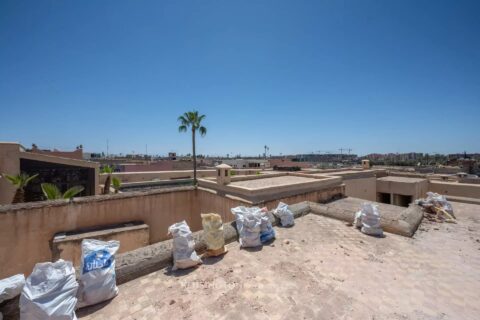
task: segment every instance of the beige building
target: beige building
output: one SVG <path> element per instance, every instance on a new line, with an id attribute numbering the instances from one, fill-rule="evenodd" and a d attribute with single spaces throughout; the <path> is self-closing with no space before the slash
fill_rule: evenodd
<path id="1" fill-rule="evenodd" d="M 43 153 L 29 152 L 22 146 L 18 143 L 0 142 L 0 173 L 11 175 L 15 175 L 24 172 L 30 175 L 39 174 L 38 178 L 31 182 L 25 190 L 25 194 L 27 201 L 35 201 L 42 200 L 42 194 L 40 186 L 41 182 L 48 182 L 56 184 L 63 191 L 75 185 L 81 185 L 86 189 L 82 192 L 82 196 L 99 194 L 98 184 L 99 170 L 99 164 L 92 162 L 81 160 L 48 155 Z M 0 204 L 10 204 L 15 194 L 15 187 L 10 184 L 8 180 L 2 178 L 0 181 Z"/>
<path id="2" fill-rule="evenodd" d="M 406 207 L 415 200 L 420 198 L 424 198 L 428 190 L 429 184 L 427 179 L 391 176 L 378 178 L 376 187 L 377 195 L 377 201 L 383 203 L 391 204 Z"/>

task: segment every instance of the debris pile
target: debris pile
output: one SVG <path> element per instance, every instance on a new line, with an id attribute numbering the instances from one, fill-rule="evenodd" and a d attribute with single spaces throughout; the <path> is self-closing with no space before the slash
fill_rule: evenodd
<path id="1" fill-rule="evenodd" d="M 381 227 L 380 220 L 380 214 L 378 211 L 378 206 L 371 203 L 364 203 L 360 211 L 355 214 L 354 226 L 359 229 L 361 229 L 361 232 L 370 235 L 375 236 L 379 236 L 379 237 L 383 236 L 383 231 Z"/>
<path id="2" fill-rule="evenodd" d="M 416 200 L 416 204 L 422 207 L 424 211 L 424 217 L 430 221 L 443 223 L 444 222 L 452 223 L 456 223 L 456 218 L 453 212 L 453 208 L 451 204 L 447 201 L 445 196 L 435 193 L 431 192 L 427 192 L 427 198 L 423 199 Z"/>
<path id="3" fill-rule="evenodd" d="M 188 225 L 185 221 L 181 221 L 183 222 L 176 223 L 170 226 L 167 232 L 173 236 L 173 255 L 174 265 L 172 270 L 182 269 L 186 269 L 191 267 L 196 266 L 202 263 L 202 261 L 195 251 L 195 242 L 191 231 Z"/>
<path id="4" fill-rule="evenodd" d="M 223 226 L 222 218 L 219 214 L 213 213 L 209 213 L 207 214 L 201 214 L 204 240 L 207 246 L 207 250 L 203 257 L 214 256 L 218 256 L 223 254 L 227 252 L 225 245 Z"/>
<path id="5" fill-rule="evenodd" d="M 120 247 L 120 242 L 115 240 L 105 241 L 90 239 L 84 239 L 81 244 L 82 251 L 79 284 L 77 308 L 95 304 L 111 299 L 117 295 L 119 290 L 116 285 L 115 262 L 115 255 Z"/>
<path id="6" fill-rule="evenodd" d="M 240 237 L 239 241 L 242 248 L 251 247 L 256 247 L 272 240 L 275 238 L 275 232 L 273 228 L 266 208 L 250 207 L 239 206 L 231 209 L 232 214 L 234 214 L 236 218 L 236 224 Z"/>
<path id="7" fill-rule="evenodd" d="M 277 207 L 274 211 L 273 214 L 280 219 L 282 227 L 290 227 L 294 225 L 294 216 L 292 212 L 288 207 L 288 204 L 282 203 L 284 202 L 280 202 Z"/>

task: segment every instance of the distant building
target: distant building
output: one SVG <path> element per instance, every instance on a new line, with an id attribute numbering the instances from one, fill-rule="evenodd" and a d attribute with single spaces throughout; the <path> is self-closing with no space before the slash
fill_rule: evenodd
<path id="1" fill-rule="evenodd" d="M 298 168 L 302 169 L 305 168 L 312 168 L 313 166 L 311 163 L 307 162 L 293 161 L 289 159 L 269 159 L 270 167 L 272 167 L 274 170 L 279 169 L 279 170 L 293 168 Z"/>
<path id="2" fill-rule="evenodd" d="M 56 149 L 52 150 L 44 149 L 40 149 L 34 144 L 33 144 L 31 150 L 27 150 L 32 153 L 42 154 L 51 156 L 55 156 L 65 158 L 75 159 L 79 160 L 83 160 L 83 146 L 81 145 L 77 146 L 76 150 L 74 151 L 61 151 Z"/>
<path id="3" fill-rule="evenodd" d="M 257 168 L 262 169 L 269 168 L 270 166 L 269 161 L 264 159 L 222 159 L 221 162 L 230 166 L 235 169 L 242 169 Z"/>

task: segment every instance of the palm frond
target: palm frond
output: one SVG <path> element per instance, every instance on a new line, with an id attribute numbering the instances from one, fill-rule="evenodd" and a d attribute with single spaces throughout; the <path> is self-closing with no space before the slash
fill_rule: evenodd
<path id="1" fill-rule="evenodd" d="M 187 130 L 187 126 L 185 125 L 180 125 L 178 128 L 179 132 L 186 132 Z"/>
<path id="2" fill-rule="evenodd" d="M 111 174 L 114 171 L 113 166 L 107 165 L 103 167 L 101 171 L 103 173 Z"/>
<path id="3" fill-rule="evenodd" d="M 179 122 L 183 125 L 188 125 L 189 123 L 188 116 L 184 115 L 180 116 L 179 116 L 177 120 Z"/>
<path id="4" fill-rule="evenodd" d="M 53 200 L 62 198 L 62 195 L 60 191 L 56 185 L 49 183 L 42 183 L 41 186 L 42 191 L 45 196 L 48 200 Z"/>
<path id="5" fill-rule="evenodd" d="M 201 125 L 202 120 L 207 116 L 203 115 L 199 115 L 198 111 L 194 110 L 192 111 L 186 112 L 182 115 L 178 117 L 178 120 L 181 124 L 178 129 L 179 129 L 179 132 L 186 132 L 189 127 L 191 127 L 193 131 L 200 130 L 200 133 L 203 137 L 206 133 L 206 128 Z"/>
<path id="6" fill-rule="evenodd" d="M 38 176 L 38 174 L 31 176 L 24 172 L 20 172 L 22 173 L 15 175 L 11 175 L 3 174 L 3 176 L 17 188 L 23 189 L 30 182 Z"/>
<path id="7" fill-rule="evenodd" d="M 84 190 L 84 187 L 79 185 L 69 188 L 67 191 L 66 190 L 62 197 L 64 199 L 71 199 Z"/>
<path id="8" fill-rule="evenodd" d="M 26 178 L 24 184 L 25 186 L 33 180 L 38 177 L 39 174 L 36 174 L 32 176 Z"/>
<path id="9" fill-rule="evenodd" d="M 18 187 L 19 185 L 20 180 L 19 175 L 13 176 L 5 174 L 3 174 L 4 177 L 8 180 L 9 180 L 10 183 L 15 186 Z"/>
<path id="10" fill-rule="evenodd" d="M 117 192 L 120 188 L 121 184 L 121 180 L 117 177 L 112 177 L 112 185 L 113 187 Z"/>

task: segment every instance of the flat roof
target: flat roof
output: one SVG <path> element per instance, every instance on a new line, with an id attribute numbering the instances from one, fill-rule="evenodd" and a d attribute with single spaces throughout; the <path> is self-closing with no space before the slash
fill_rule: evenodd
<path id="1" fill-rule="evenodd" d="M 393 176 L 389 176 L 385 177 L 379 178 L 376 180 L 383 181 L 399 182 L 408 183 L 414 183 L 426 181 L 426 179 L 422 178 L 405 177 Z"/>
<path id="2" fill-rule="evenodd" d="M 53 155 L 49 155 L 40 153 L 24 152 L 19 152 L 19 158 L 24 159 L 59 164 L 74 166 L 80 167 L 97 168 L 101 165 L 99 163 L 90 161 L 70 158 L 61 157 Z"/>
<path id="3" fill-rule="evenodd" d="M 476 319 L 480 313 L 478 294 L 480 290 L 480 270 L 479 248 L 480 231 L 477 220 L 480 206 L 461 203 L 452 203 L 459 224 L 423 222 L 413 239 L 387 233 L 385 238 L 369 237 L 340 221 L 312 214 L 296 219 L 293 228 L 275 228 L 278 237 L 272 244 L 256 249 L 240 249 L 237 241 L 227 245 L 229 252 L 222 257 L 205 259 L 204 264 L 195 269 L 173 271 L 169 268 L 163 269 L 119 286 L 119 295 L 111 301 L 77 311 L 77 315 L 83 319 L 159 319 L 175 317 L 185 319 L 369 319 Z"/>
<path id="4" fill-rule="evenodd" d="M 279 186 L 292 185 L 309 182 L 314 182 L 319 181 L 319 179 L 313 178 L 296 176 L 288 175 L 289 176 L 284 176 L 270 177 L 255 179 L 239 181 L 232 181 L 228 186 L 241 187 L 251 189 L 261 189 L 271 187 Z"/>

